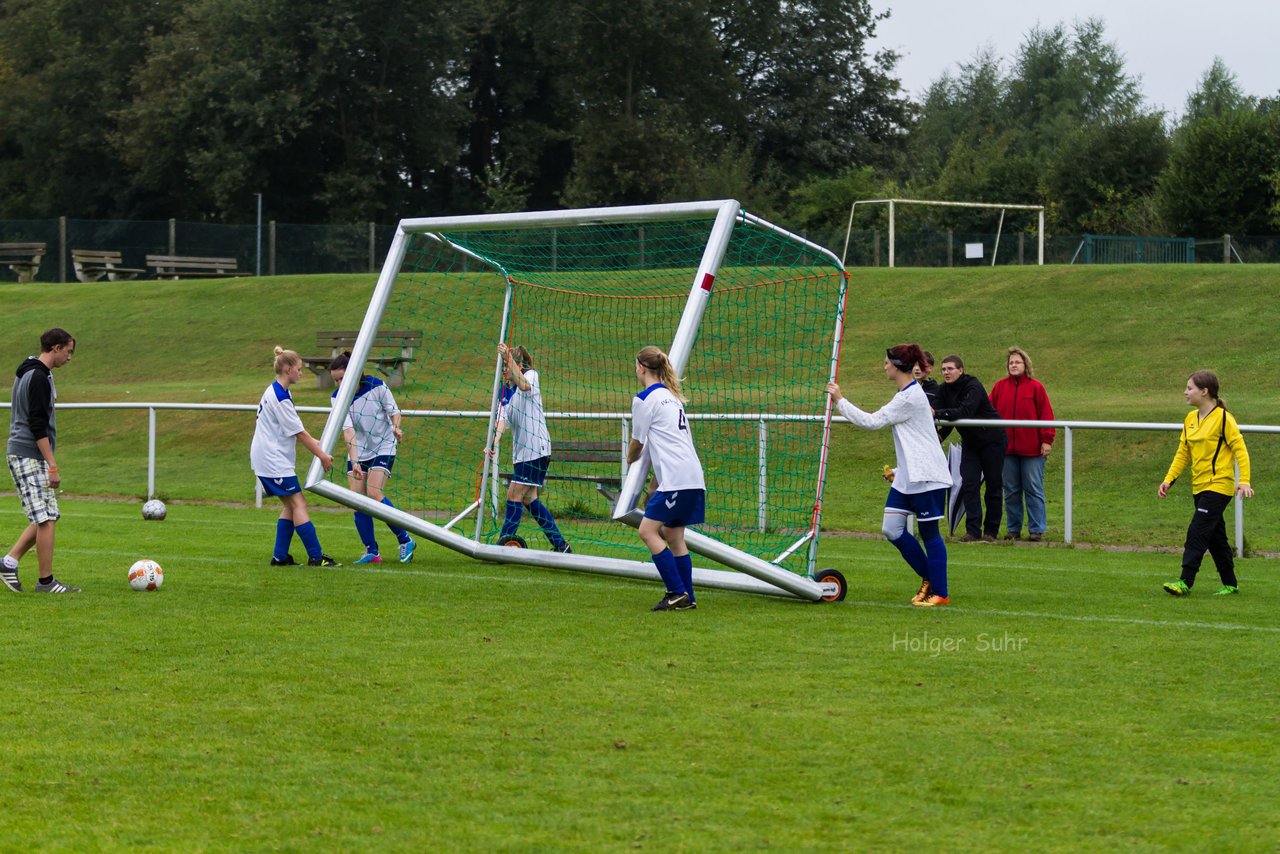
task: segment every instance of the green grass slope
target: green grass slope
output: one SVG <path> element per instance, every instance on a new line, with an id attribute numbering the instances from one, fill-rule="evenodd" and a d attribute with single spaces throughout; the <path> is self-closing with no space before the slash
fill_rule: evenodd
<path id="1" fill-rule="evenodd" d="M 1259 380 L 1276 361 L 1270 305 L 1277 266 L 1117 267 L 854 270 L 851 282 L 840 381 L 849 397 L 863 407 L 877 408 L 892 395 L 879 366 L 885 345 L 916 340 L 939 356 L 956 351 L 985 386 L 1002 376 L 1004 347 L 1016 343 L 1028 349 L 1061 419 L 1179 422 L 1187 411 L 1180 392 L 1188 372 L 1204 366 L 1219 371 L 1227 404 L 1244 423 L 1280 423 L 1280 400 Z M 34 349 L 41 330 L 63 325 L 78 337 L 77 357 L 56 376 L 61 401 L 179 401 L 254 404 L 271 376 L 270 359 L 274 344 L 310 352 L 318 329 L 358 327 L 376 277 L 335 275 L 210 281 L 1 285 L 5 308 L 0 313 L 0 367 L 7 372 Z M 1163 503 L 1153 493 L 1174 451 L 1174 433 L 1076 431 L 1075 440 L 1075 540 L 1082 542 L 1177 545 L 1190 509 L 1184 485 Z M 158 491 L 173 499 L 245 501 L 253 494 L 247 456 L 253 421 L 247 413 L 159 413 Z M 60 416 L 61 462 L 68 494 L 138 496 L 146 490 L 145 412 L 66 412 Z M 830 529 L 878 531 L 884 488 L 878 470 L 893 458 L 891 436 L 836 426 L 823 524 Z M 1280 551 L 1280 511 L 1268 492 L 1280 454 L 1269 435 L 1250 438 L 1258 498 L 1246 505 L 1248 546 L 1257 550 Z M 1061 538 L 1063 516 L 1061 439 L 1047 471 L 1051 538 Z M 448 352 L 435 352 L 429 336 L 414 369 L 446 377 L 452 368 Z M 294 394 L 300 405 L 324 405 L 328 398 L 307 376 Z M 814 396 L 821 395 L 824 376 L 811 377 Z M 307 416 L 308 426 L 318 434 L 321 416 Z M 8 382 L 0 383 L 0 400 L 8 397 Z"/>

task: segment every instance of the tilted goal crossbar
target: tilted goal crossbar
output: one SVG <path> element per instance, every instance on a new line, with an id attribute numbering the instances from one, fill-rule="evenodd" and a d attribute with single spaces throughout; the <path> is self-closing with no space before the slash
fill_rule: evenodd
<path id="1" fill-rule="evenodd" d="M 658 578 L 638 537 L 624 527 L 638 525 L 638 504 L 648 473 L 647 459 L 603 478 L 590 471 L 570 477 L 571 463 L 558 463 L 554 448 L 596 447 L 625 437 L 589 428 L 595 414 L 620 411 L 636 391 L 633 354 L 645 343 L 663 347 L 692 394 L 689 414 L 799 412 L 822 420 L 772 432 L 769 513 L 760 513 L 754 448 L 761 439 L 754 427 L 723 418 L 696 421 L 695 439 L 708 481 L 708 524 L 686 534 L 690 550 L 726 568 L 699 568 L 694 581 L 707 586 L 821 599 L 832 587 L 814 580 L 831 405 L 811 391 L 821 379 L 835 377 L 848 276 L 834 253 L 744 211 L 735 200 L 660 205 L 403 220 L 398 227 L 320 441 L 326 451 L 335 447 L 378 328 L 423 329 L 423 351 L 396 392 L 401 408 L 488 412 L 487 417 L 432 424 L 431 436 L 409 435 L 402 439 L 388 493 L 396 508 L 372 501 L 342 484 L 340 465 L 328 479 L 317 462 L 308 471 L 307 488 L 476 559 Z M 481 451 L 493 444 L 503 380 L 496 344 L 527 344 L 539 374 L 547 411 L 581 413 L 566 426 L 552 424 L 552 470 L 543 498 L 574 545 L 573 554 L 496 545 L 497 513 L 482 497 L 499 469 L 486 464 Z"/>

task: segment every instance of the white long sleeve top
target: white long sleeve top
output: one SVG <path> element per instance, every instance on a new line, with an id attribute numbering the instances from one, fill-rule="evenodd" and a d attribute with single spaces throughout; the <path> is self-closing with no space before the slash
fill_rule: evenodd
<path id="1" fill-rule="evenodd" d="M 914 494 L 952 486 L 952 481 L 947 460 L 942 450 L 934 424 L 931 407 L 925 394 L 917 382 L 913 381 L 898 392 L 885 406 L 873 413 L 864 412 L 845 398 L 838 401 L 837 407 L 841 415 L 857 426 L 871 430 L 892 426 L 897 465 L 892 488 L 904 494 Z"/>

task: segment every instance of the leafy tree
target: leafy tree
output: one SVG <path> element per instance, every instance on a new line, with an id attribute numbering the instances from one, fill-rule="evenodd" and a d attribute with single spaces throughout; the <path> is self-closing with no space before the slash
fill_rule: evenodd
<path id="1" fill-rule="evenodd" d="M 1240 109 L 1252 109 L 1256 104 L 1256 100 L 1246 95 L 1240 87 L 1237 78 L 1219 57 L 1215 57 L 1211 66 L 1202 76 L 1196 90 L 1188 95 L 1183 124 L 1191 123 L 1207 118 L 1217 118 Z"/>
<path id="2" fill-rule="evenodd" d="M 1280 112 L 1263 109 L 1237 109 L 1218 116 L 1207 116 L 1183 124 L 1175 135 L 1169 166 L 1160 179 L 1157 202 L 1162 215 L 1178 235 L 1269 234 L 1276 224 L 1276 209 L 1280 201 L 1273 176 L 1280 171 Z"/>

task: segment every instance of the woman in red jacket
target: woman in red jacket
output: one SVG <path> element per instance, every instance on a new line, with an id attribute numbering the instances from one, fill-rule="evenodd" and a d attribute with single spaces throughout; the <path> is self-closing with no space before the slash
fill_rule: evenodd
<path id="1" fill-rule="evenodd" d="M 1006 427 L 1007 438 L 1003 474 L 1003 487 L 1007 524 L 1006 539 L 1020 539 L 1023 527 L 1024 501 L 1030 541 L 1040 541 L 1047 527 L 1043 480 L 1045 458 L 1051 451 L 1056 432 L 1052 427 Z M 1053 420 L 1054 416 L 1044 385 L 1034 378 L 1031 360 L 1025 351 L 1017 347 L 1009 347 L 1007 353 L 1007 377 L 996 382 L 990 392 L 990 399 L 1002 418 L 1008 420 Z"/>

